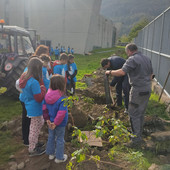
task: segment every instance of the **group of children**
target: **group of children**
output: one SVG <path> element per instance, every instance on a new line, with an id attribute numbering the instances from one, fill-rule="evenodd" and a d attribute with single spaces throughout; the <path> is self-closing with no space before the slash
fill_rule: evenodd
<path id="1" fill-rule="evenodd" d="M 66 53 L 66 50 L 64 46 L 60 46 L 62 47 L 60 49 L 57 45 L 55 49 L 54 50 L 52 46 L 50 49 L 50 57 L 53 53 L 55 56 L 56 60 L 58 60 L 60 55 L 60 54 L 65 53 Z M 67 52 L 68 54 L 72 54 L 73 55 L 74 54 L 74 50 L 72 47 L 71 49 L 69 45 L 68 48 Z"/>
<path id="2" fill-rule="evenodd" d="M 30 57 L 28 64 L 20 78 L 16 82 L 16 86 L 20 93 L 20 100 L 23 108 L 22 119 L 22 128 L 23 140 L 24 144 L 29 146 L 29 155 L 32 156 L 40 155 L 46 152 L 49 156 L 50 161 L 55 158 L 56 163 L 64 162 L 67 160 L 67 156 L 64 152 L 64 141 L 65 127 L 67 124 L 68 117 L 68 113 L 67 106 L 64 105 L 64 98 L 66 98 L 66 90 L 68 94 L 75 94 L 75 86 L 77 70 L 76 64 L 74 62 L 74 56 L 72 55 L 67 56 L 67 54 L 63 53 L 60 56 L 60 60 L 53 62 L 50 59 L 48 46 L 40 45 L 36 50 L 34 55 Z M 47 144 L 45 149 L 44 143 L 38 141 L 39 134 L 42 127 L 44 123 L 44 119 L 46 121 L 49 129 L 48 140 Z"/>

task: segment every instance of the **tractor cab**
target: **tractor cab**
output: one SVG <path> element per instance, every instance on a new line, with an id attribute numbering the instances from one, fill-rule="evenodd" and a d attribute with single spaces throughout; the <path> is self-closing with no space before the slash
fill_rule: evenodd
<path id="1" fill-rule="evenodd" d="M 15 88 L 15 82 L 19 77 L 22 73 L 26 67 L 29 56 L 33 54 L 34 50 L 31 38 L 29 32 L 23 28 L 16 26 L 5 26 L 5 24 L 4 20 L 0 20 L 0 87 L 5 87 L 7 88 L 7 92 L 12 94 L 17 92 Z"/>

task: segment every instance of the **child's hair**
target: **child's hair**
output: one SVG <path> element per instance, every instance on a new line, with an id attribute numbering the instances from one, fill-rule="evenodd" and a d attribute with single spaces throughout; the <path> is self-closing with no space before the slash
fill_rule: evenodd
<path id="1" fill-rule="evenodd" d="M 40 82 L 42 78 L 42 68 L 43 64 L 41 60 L 39 58 L 33 57 L 35 58 L 31 58 L 28 63 L 28 69 L 25 73 L 25 74 L 24 78 L 26 79 L 30 77 L 31 76 L 33 76 L 36 80 Z"/>
<path id="2" fill-rule="evenodd" d="M 35 55 L 31 55 L 29 58 L 29 60 L 33 58 L 39 58 L 39 56 Z"/>
<path id="3" fill-rule="evenodd" d="M 50 80 L 50 89 L 55 90 L 59 90 L 63 92 L 65 92 L 65 85 L 66 87 L 65 79 L 62 75 L 56 74 L 52 76 Z"/>
<path id="4" fill-rule="evenodd" d="M 71 54 L 68 55 L 68 60 L 70 60 L 74 58 L 75 57 Z"/>
<path id="5" fill-rule="evenodd" d="M 48 47 L 44 45 L 39 45 L 36 49 L 35 53 L 33 54 L 39 56 L 42 54 L 48 54 L 49 52 L 49 47 Z"/>
<path id="6" fill-rule="evenodd" d="M 68 71 L 70 71 L 70 64 L 72 63 L 69 61 L 75 57 L 71 54 L 68 55 L 68 60 L 67 65 L 68 67 Z"/>
<path id="7" fill-rule="evenodd" d="M 50 56 L 49 56 L 46 54 L 41 54 L 40 57 L 41 60 L 45 62 L 50 62 L 51 60 Z"/>
<path id="8" fill-rule="evenodd" d="M 60 56 L 60 60 L 68 60 L 68 57 L 66 53 L 62 53 Z"/>

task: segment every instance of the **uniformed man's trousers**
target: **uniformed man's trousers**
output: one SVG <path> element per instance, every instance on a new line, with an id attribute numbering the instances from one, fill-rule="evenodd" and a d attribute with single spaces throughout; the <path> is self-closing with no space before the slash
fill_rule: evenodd
<path id="1" fill-rule="evenodd" d="M 130 119 L 133 135 L 137 136 L 132 139 L 133 142 L 140 142 L 142 140 L 142 136 L 144 120 L 144 115 L 149 99 L 151 91 L 152 90 L 141 90 L 140 88 L 138 89 L 134 89 L 133 86 L 130 92 L 129 101 L 129 110 L 128 108 Z"/>

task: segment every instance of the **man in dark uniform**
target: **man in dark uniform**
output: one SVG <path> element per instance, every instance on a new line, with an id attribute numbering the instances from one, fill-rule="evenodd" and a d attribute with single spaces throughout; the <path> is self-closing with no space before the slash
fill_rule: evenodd
<path id="1" fill-rule="evenodd" d="M 147 56 L 145 56 L 139 52 L 137 46 L 131 43 L 126 46 L 125 50 L 127 54 L 129 57 L 126 61 L 122 68 L 117 70 L 108 71 L 107 70 L 105 74 L 110 74 L 114 76 L 123 76 L 128 73 L 129 80 L 131 87 L 129 99 L 129 106 L 128 111 L 129 113 L 132 130 L 133 134 L 137 137 L 132 138 L 131 146 L 136 146 L 142 143 L 142 135 L 144 120 L 144 115 L 149 99 L 151 92 L 151 81 L 153 73 L 153 71 L 151 61 Z"/>
<path id="2" fill-rule="evenodd" d="M 118 106 L 122 106 L 122 91 L 123 89 L 124 97 L 125 109 L 125 113 L 127 113 L 129 101 L 129 97 L 130 85 L 128 81 L 128 79 L 127 75 L 125 75 L 121 77 L 114 76 L 114 77 L 111 83 L 110 82 L 110 86 L 115 86 L 116 84 L 116 90 L 117 104 Z M 122 67 L 124 64 L 126 60 L 118 56 L 112 56 L 106 59 L 102 59 L 101 64 L 104 69 L 111 70 L 116 70 L 122 68 Z"/>

